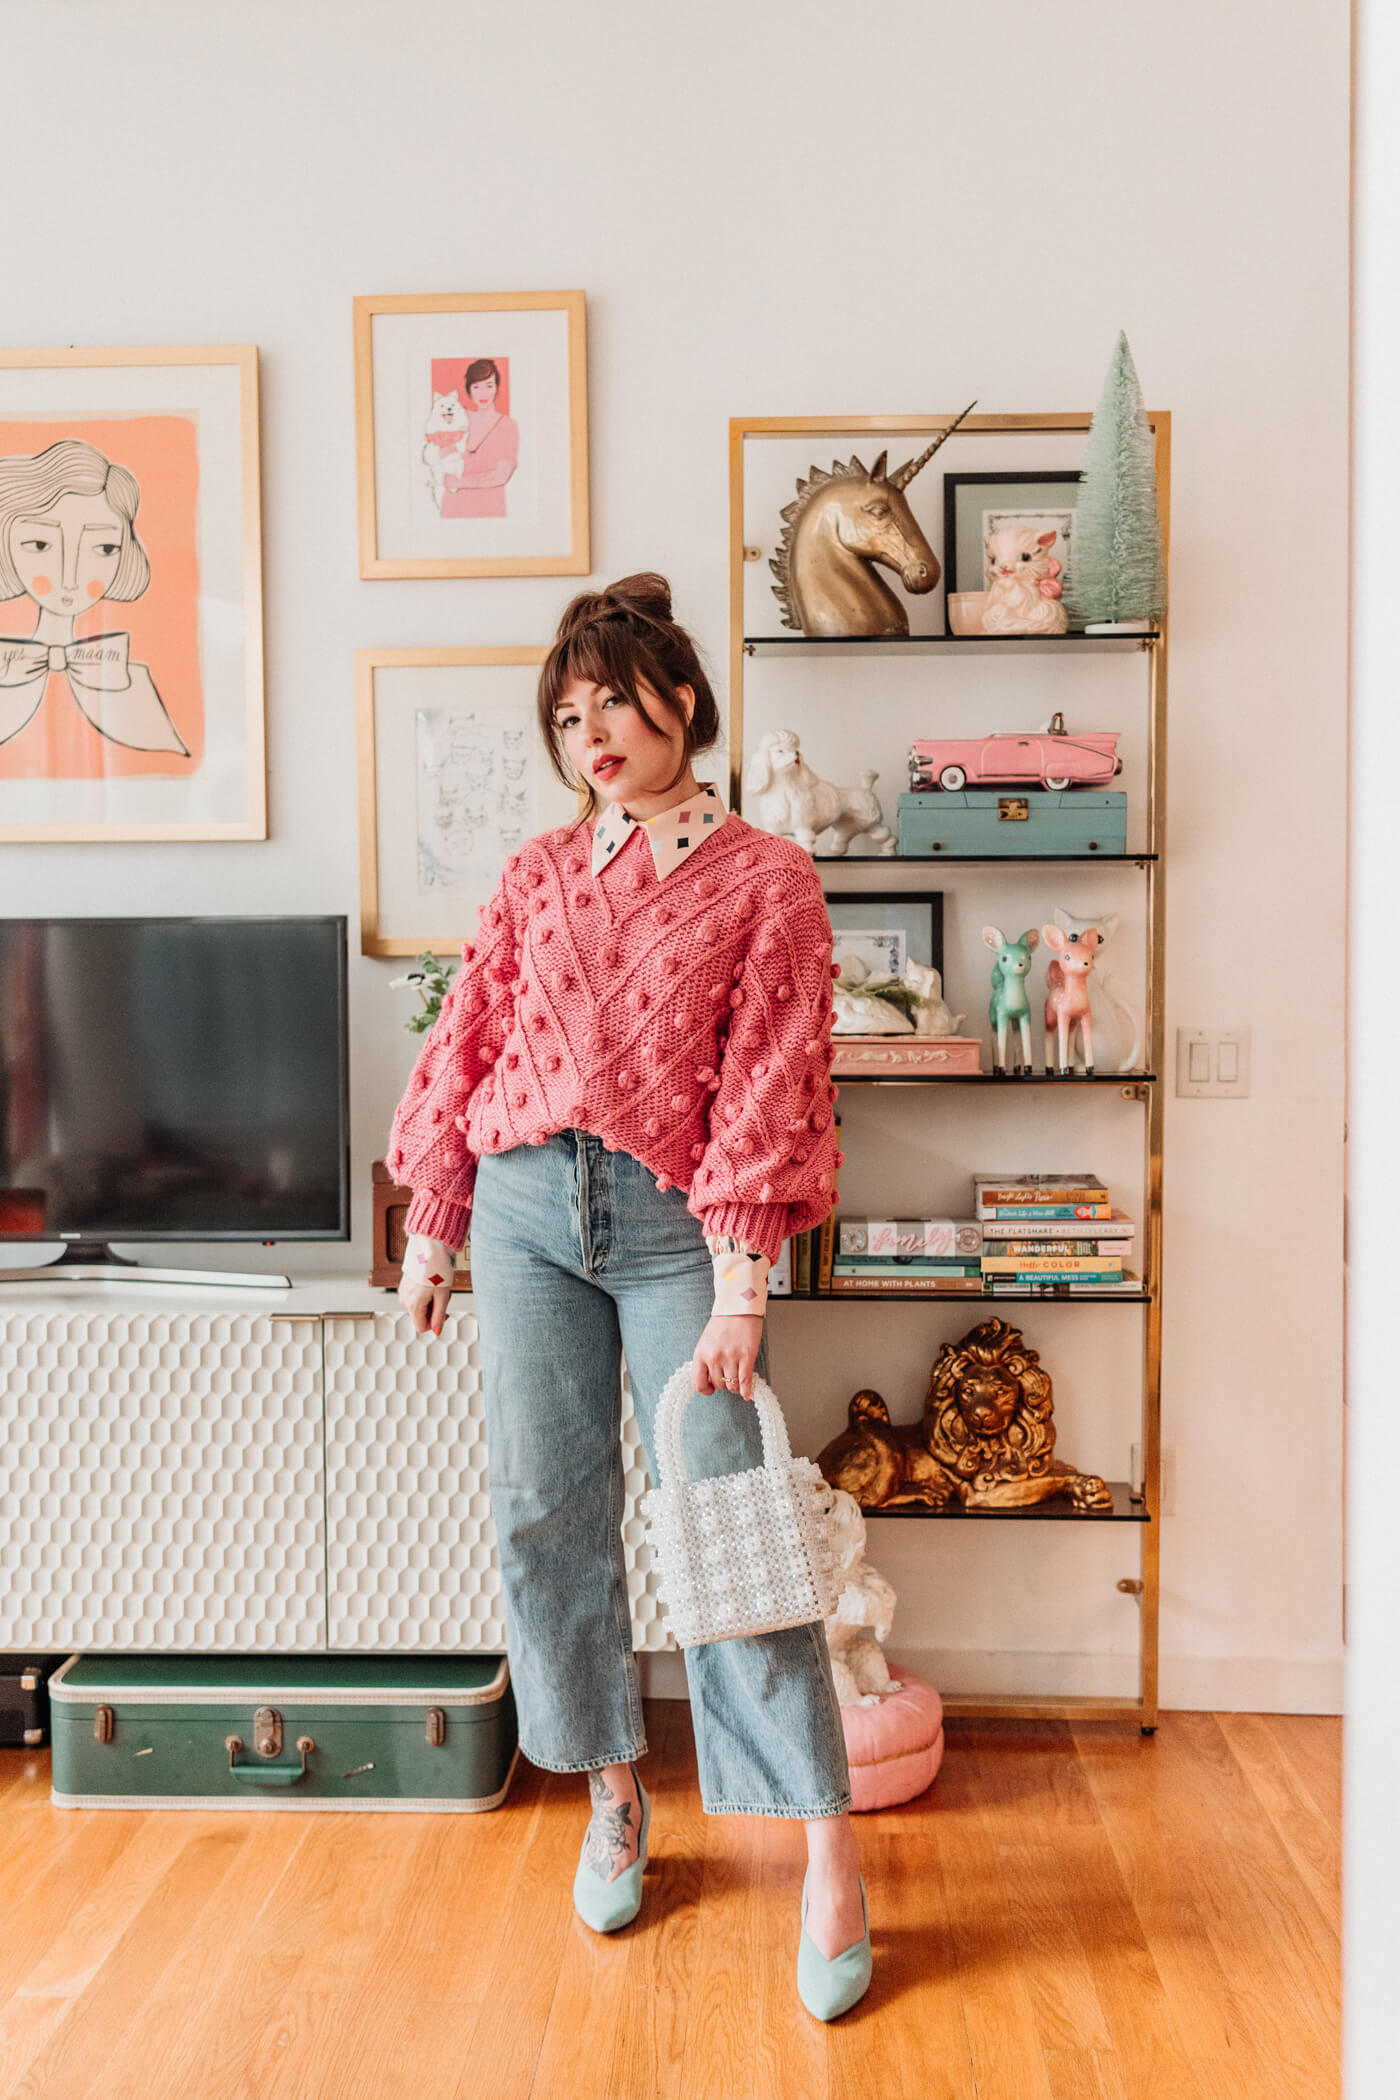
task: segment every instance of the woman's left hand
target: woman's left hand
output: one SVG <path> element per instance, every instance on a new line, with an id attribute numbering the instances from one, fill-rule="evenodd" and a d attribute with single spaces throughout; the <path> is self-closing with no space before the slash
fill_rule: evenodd
<path id="1" fill-rule="evenodd" d="M 692 1359 L 692 1384 L 695 1391 L 702 1393 L 721 1391 L 737 1392 L 745 1401 L 751 1401 L 755 1360 L 762 1341 L 764 1322 L 763 1315 L 736 1314 L 712 1316 L 697 1345 Z"/>

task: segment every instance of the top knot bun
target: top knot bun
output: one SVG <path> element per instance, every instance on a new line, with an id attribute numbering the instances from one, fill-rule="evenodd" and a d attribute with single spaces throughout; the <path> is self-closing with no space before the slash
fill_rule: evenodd
<path id="1" fill-rule="evenodd" d="M 555 639 L 561 641 L 598 622 L 633 615 L 656 624 L 671 623 L 672 605 L 669 582 L 657 572 L 640 572 L 614 582 L 600 592 L 583 592 L 570 602 L 560 620 Z"/>

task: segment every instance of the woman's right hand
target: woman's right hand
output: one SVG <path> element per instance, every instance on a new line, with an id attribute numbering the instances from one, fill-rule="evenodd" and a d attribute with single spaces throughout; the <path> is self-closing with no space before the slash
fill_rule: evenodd
<path id="1" fill-rule="evenodd" d="M 450 1308 L 452 1289 L 450 1281 L 436 1287 L 404 1278 L 400 1283 L 397 1294 L 400 1303 L 409 1314 L 415 1333 L 431 1333 L 439 1337 Z"/>

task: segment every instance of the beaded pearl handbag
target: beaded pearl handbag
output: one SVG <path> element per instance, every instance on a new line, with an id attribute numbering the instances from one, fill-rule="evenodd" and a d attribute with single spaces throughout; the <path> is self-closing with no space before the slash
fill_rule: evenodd
<path id="1" fill-rule="evenodd" d="M 839 1587 L 827 1521 L 834 1493 L 812 1459 L 793 1457 L 781 1408 L 767 1383 L 755 1376 L 753 1390 L 762 1432 L 763 1464 L 735 1474 L 690 1480 L 683 1448 L 684 1417 L 694 1394 L 689 1363 L 675 1371 L 658 1399 L 654 1436 L 660 1480 L 640 1500 L 671 1632 L 680 1647 L 767 1632 L 827 1618 L 835 1611 Z"/>

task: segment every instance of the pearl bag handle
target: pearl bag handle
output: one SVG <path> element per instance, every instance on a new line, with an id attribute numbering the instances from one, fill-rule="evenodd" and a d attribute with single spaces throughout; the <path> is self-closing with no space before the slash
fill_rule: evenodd
<path id="1" fill-rule="evenodd" d="M 684 1486 L 690 1481 L 683 1445 L 684 1417 L 691 1401 L 698 1396 L 692 1384 L 690 1363 L 680 1366 L 667 1382 L 659 1398 L 654 1432 L 658 1462 L 664 1477 L 656 1486 Z M 753 1403 L 759 1414 L 765 1469 L 780 1470 L 792 1457 L 786 1422 L 776 1396 L 765 1380 L 755 1374 L 753 1382 Z"/>

